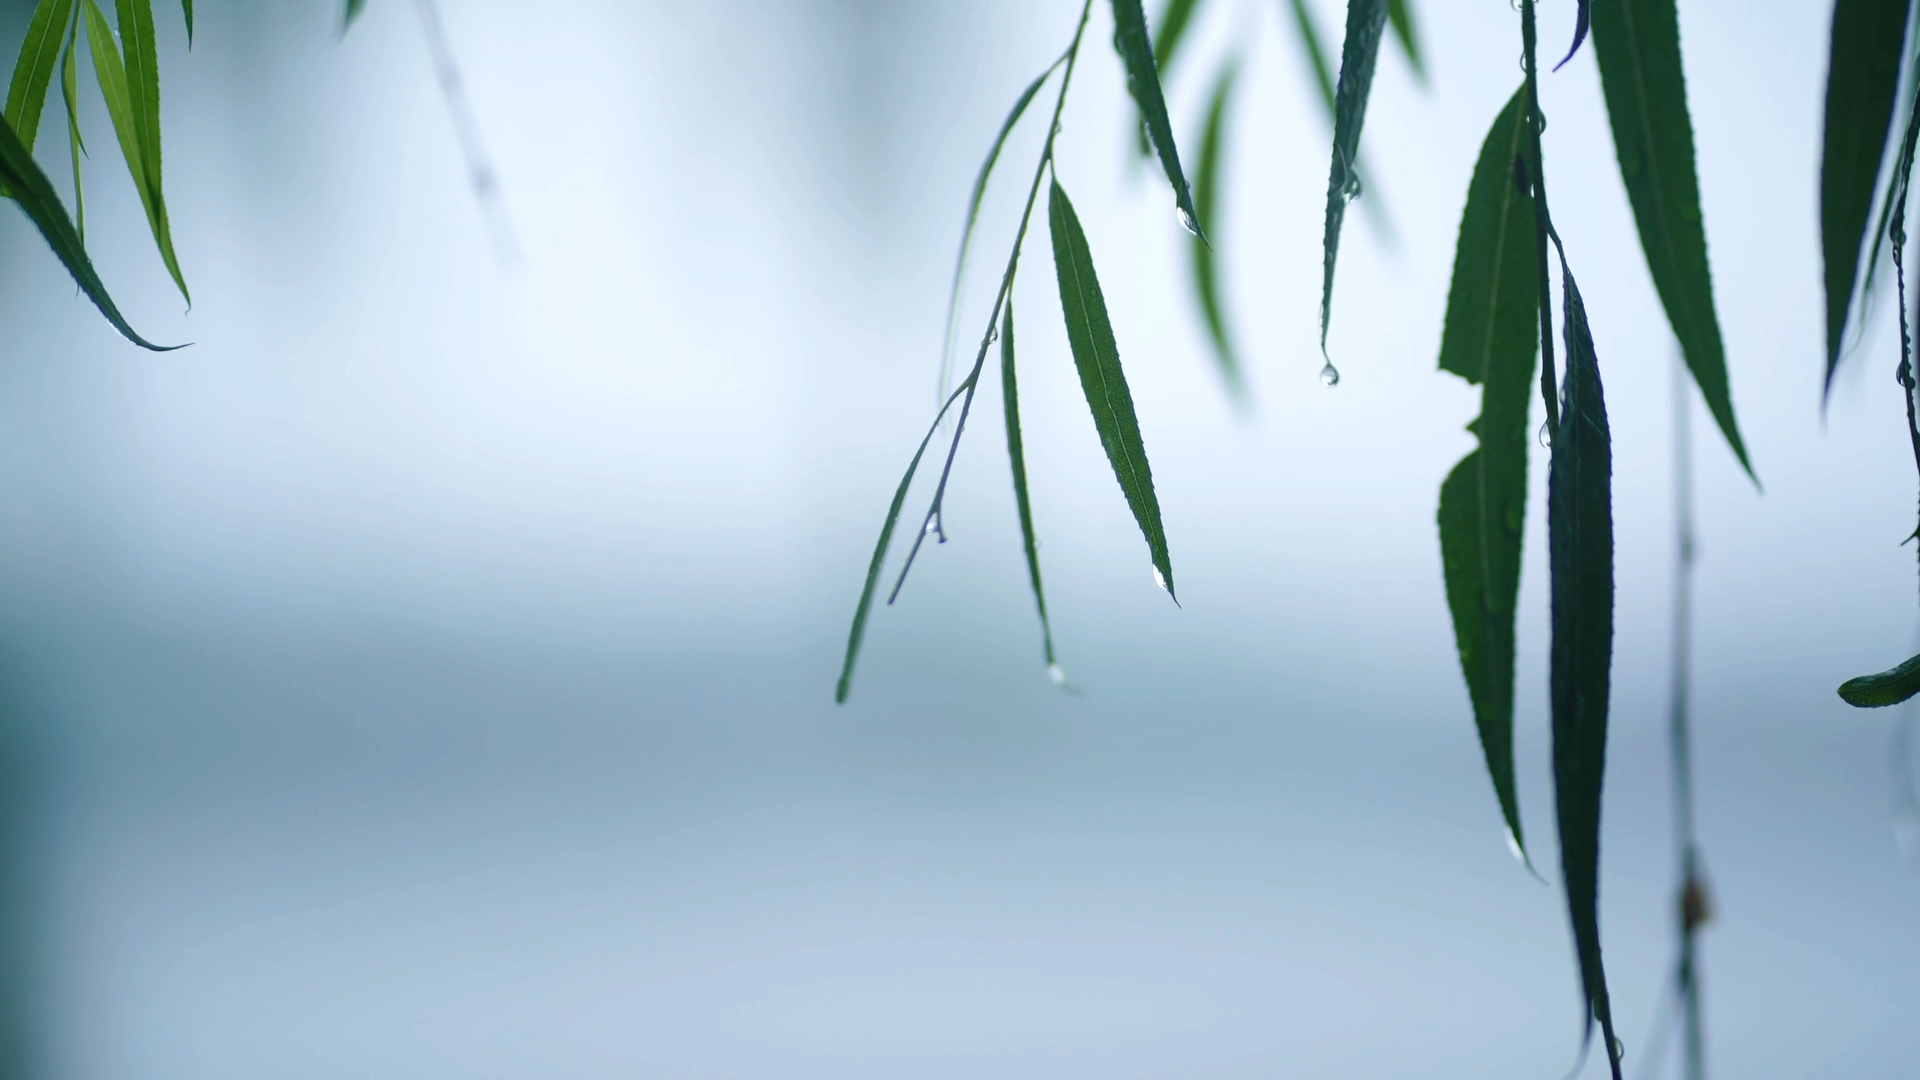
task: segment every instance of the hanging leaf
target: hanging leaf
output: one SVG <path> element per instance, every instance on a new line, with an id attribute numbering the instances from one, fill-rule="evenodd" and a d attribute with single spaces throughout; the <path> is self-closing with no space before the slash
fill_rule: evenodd
<path id="1" fill-rule="evenodd" d="M 1554 774 L 1562 869 L 1586 1005 L 1587 1029 L 1599 1021 L 1616 1077 L 1620 1070 L 1601 949 L 1598 910 L 1599 851 L 1613 627 L 1614 590 L 1610 436 L 1600 376 L 1583 300 L 1562 256 L 1564 338 L 1566 371 L 1561 420 L 1551 450 L 1549 478 L 1549 534 L 1551 615 L 1550 680 Z"/>
<path id="2" fill-rule="evenodd" d="M 1876 183 L 1889 140 L 1910 5 L 1908 0 L 1836 0 L 1832 23 L 1821 167 L 1821 224 L 1827 310 L 1826 385 L 1829 389 L 1839 362 Z"/>
<path id="3" fill-rule="evenodd" d="M 5 108 L 6 119 L 30 153 L 33 149 L 52 76 L 60 56 L 64 37 L 72 17 L 74 0 L 40 0 L 34 11 L 13 72 Z"/>
<path id="4" fill-rule="evenodd" d="M 1333 149 L 1327 197 L 1324 233 L 1324 270 L 1320 344 L 1325 353 L 1335 271 L 1341 229 L 1347 204 L 1361 193 L 1361 182 L 1356 163 L 1362 126 L 1376 63 L 1379 43 L 1386 20 L 1386 0 L 1349 0 L 1340 74 L 1335 96 Z"/>
<path id="5" fill-rule="evenodd" d="M 353 24 L 363 11 L 365 4 L 365 0 L 345 0 L 342 28 L 343 32 Z"/>
<path id="6" fill-rule="evenodd" d="M 1212 246 L 1195 236 L 1190 242 L 1195 290 L 1222 375 L 1235 401 L 1245 401 L 1246 388 L 1218 295 L 1216 254 Z M 1229 62 L 1221 72 L 1210 101 L 1198 159 L 1194 189 L 1195 203 L 1203 228 L 1211 227 L 1214 219 L 1224 136 L 1224 117 L 1237 72 L 1237 64 Z"/>
<path id="7" fill-rule="evenodd" d="M 1086 238 L 1068 197 L 1055 179 L 1050 188 L 1049 213 L 1053 251 L 1069 345 L 1102 444 L 1127 501 L 1149 547 L 1156 580 L 1173 597 L 1174 580 L 1158 503 L 1136 415 Z"/>
<path id="8" fill-rule="evenodd" d="M 51 184 L 9 124 L 0 123 L 0 181 L 38 229 L 81 288 L 113 326 L 133 343 L 154 351 L 168 351 L 179 346 L 163 347 L 154 345 L 135 333 L 118 311 L 91 263 Z"/>
<path id="9" fill-rule="evenodd" d="M 1158 22 L 1156 31 L 1153 37 L 1153 54 L 1157 70 L 1161 72 L 1168 70 L 1191 23 L 1191 19 L 1199 5 L 1197 0 L 1168 0 L 1166 8 Z"/>
<path id="10" fill-rule="evenodd" d="M 1573 58 L 1588 33 L 1590 20 L 1589 0 L 1577 0 L 1576 22 L 1574 39 L 1568 54 L 1553 68 L 1556 72 Z"/>
<path id="11" fill-rule="evenodd" d="M 161 180 L 159 93 L 150 0 L 115 0 L 124 54 L 114 48 L 115 34 L 95 0 L 84 0 L 89 40 L 96 73 L 123 154 L 145 210 L 157 248 L 183 297 L 192 302 L 174 251 Z"/>
<path id="12" fill-rule="evenodd" d="M 1424 83 L 1425 71 L 1409 0 L 1389 0 L 1389 22 L 1400 45 L 1417 79 Z"/>
<path id="13" fill-rule="evenodd" d="M 1051 675 L 1058 671 L 1042 582 L 1029 495 L 1019 411 L 1014 342 L 1014 328 L 1012 304 L 1009 298 L 1004 314 L 1001 335 L 1001 368 L 1006 436 L 1015 497 L 1029 577 L 1043 634 L 1044 657 Z"/>
<path id="14" fill-rule="evenodd" d="M 1873 708 L 1889 706 L 1904 702 L 1920 693 L 1920 656 L 1916 656 L 1887 671 L 1848 680 L 1838 688 L 1838 695 L 1850 705 L 1862 708 Z"/>
<path id="15" fill-rule="evenodd" d="M 81 15 L 78 5 L 73 5 L 60 64 L 63 98 L 66 113 L 75 204 L 75 219 L 77 235 L 83 246 L 85 238 L 85 205 L 81 166 L 81 158 L 86 152 L 79 125 L 77 81 L 77 49 Z"/>
<path id="16" fill-rule="evenodd" d="M 183 8 L 189 45 L 191 49 L 194 29 L 193 0 L 183 0 Z"/>
<path id="17" fill-rule="evenodd" d="M 1335 98 L 1332 76 L 1318 30 L 1304 0 L 1289 0 L 1297 33 L 1312 70 L 1330 122 L 1335 114 Z"/>
<path id="18" fill-rule="evenodd" d="M 1114 43 L 1125 65 L 1128 85 L 1173 191 L 1182 225 L 1197 233 L 1199 228 L 1190 190 L 1178 156 L 1140 0 L 1111 0 L 1115 22 Z"/>
<path id="19" fill-rule="evenodd" d="M 1619 163 L 1651 275 L 1688 366 L 1715 421 L 1750 477 L 1754 474 L 1733 411 L 1721 333 L 1716 315 L 1703 225 L 1674 0 L 1615 0 L 1599 5 L 1591 28 Z"/>
<path id="20" fill-rule="evenodd" d="M 1526 857 L 1514 775 L 1513 726 L 1515 611 L 1520 572 L 1529 438 L 1528 417 L 1538 333 L 1533 203 L 1525 187 L 1516 182 L 1515 164 L 1526 144 L 1524 91 L 1514 93 L 1489 130 L 1473 174 L 1462 218 L 1438 366 L 1482 387 L 1482 414 L 1469 426 L 1481 443 L 1457 465 L 1441 487 L 1438 522 L 1446 588 L 1461 662 L 1486 763 L 1507 828 L 1522 857 Z"/>
<path id="21" fill-rule="evenodd" d="M 944 332 L 940 377 L 940 392 L 944 397 L 951 374 L 954 324 L 957 314 L 962 279 L 983 195 L 994 166 L 1008 136 L 1036 94 L 1062 60 L 1057 60 L 1026 87 L 1005 119 L 977 175 L 971 192 L 967 214 L 954 271 Z"/>
<path id="22" fill-rule="evenodd" d="M 836 688 L 835 701 L 843 704 L 848 698 L 853 672 L 892 537 L 912 481 L 926 449 L 944 417 L 955 401 L 973 385 L 971 376 L 947 398 L 912 457 L 893 498 L 883 524 L 856 609 L 850 630 L 841 673 Z"/>

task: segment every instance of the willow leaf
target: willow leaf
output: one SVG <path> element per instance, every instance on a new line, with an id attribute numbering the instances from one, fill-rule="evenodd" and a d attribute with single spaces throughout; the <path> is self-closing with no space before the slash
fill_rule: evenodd
<path id="1" fill-rule="evenodd" d="M 1334 91 L 1332 75 L 1318 31 L 1304 0 L 1290 0 L 1290 5 L 1298 35 L 1314 75 L 1325 108 L 1330 121 L 1334 116 Z"/>
<path id="2" fill-rule="evenodd" d="M 96 74 L 122 153 L 141 199 L 157 248 L 184 298 L 191 300 L 175 255 L 160 180 L 158 90 L 150 4 L 145 0 L 115 0 L 126 56 L 115 48 L 115 34 L 95 0 L 83 0 L 90 46 Z"/>
<path id="3" fill-rule="evenodd" d="M 191 47 L 194 29 L 193 0 L 182 0 L 189 47 Z"/>
<path id="4" fill-rule="evenodd" d="M 156 346 L 136 334 L 119 312 L 93 267 L 49 180 L 9 124 L 0 123 L 0 179 L 86 294 L 115 328 L 132 342 L 153 351 L 167 351 L 173 347 Z"/>
<path id="5" fill-rule="evenodd" d="M 74 5 L 60 62 L 63 99 L 66 113 L 75 203 L 75 219 L 77 235 L 83 246 L 85 238 L 85 206 L 81 159 L 86 152 L 78 119 L 77 62 L 77 50 L 81 15 L 78 5 Z"/>
<path id="6" fill-rule="evenodd" d="M 365 0 L 345 0 L 342 28 L 343 32 L 353 24 L 363 11 L 365 4 Z"/>
<path id="7" fill-rule="evenodd" d="M 1890 135 L 1910 6 L 1908 0 L 1836 0 L 1832 24 L 1822 152 L 1820 208 L 1827 316 L 1826 386 L 1830 387 L 1840 357 L 1876 184 Z"/>
<path id="8" fill-rule="evenodd" d="M 1190 244 L 1196 293 L 1222 375 L 1232 396 L 1237 400 L 1244 401 L 1246 388 L 1219 297 L 1216 254 L 1212 246 L 1195 236 Z M 1198 158 L 1194 191 L 1195 203 L 1203 228 L 1214 225 L 1219 180 L 1221 173 L 1226 111 L 1237 72 L 1237 65 L 1230 62 L 1222 70 L 1210 100 Z"/>
<path id="9" fill-rule="evenodd" d="M 1515 163 L 1525 147 L 1525 97 L 1517 91 L 1499 114 L 1485 140 L 1471 180 L 1461 223 L 1438 366 L 1482 387 L 1482 412 L 1470 427 L 1481 443 L 1457 465 L 1441 487 L 1438 524 L 1446 588 L 1460 658 L 1487 767 L 1507 828 L 1524 859 L 1526 850 L 1517 802 L 1513 742 L 1515 609 L 1521 568 L 1522 536 L 1527 486 L 1528 418 L 1537 343 L 1537 288 L 1531 196 L 1516 180 Z"/>
<path id="10" fill-rule="evenodd" d="M 1377 59 L 1379 43 L 1387 19 L 1386 0 L 1349 0 L 1340 74 L 1335 91 L 1333 150 L 1327 196 L 1324 233 L 1324 269 L 1320 343 L 1325 352 L 1340 234 L 1348 202 L 1359 195 L 1361 182 L 1356 164 L 1361 133 Z"/>
<path id="11" fill-rule="evenodd" d="M 911 459 L 891 502 L 871 560 L 850 630 L 841 673 L 836 686 L 835 701 L 843 704 L 849 696 L 852 676 L 887 554 L 903 505 L 925 451 L 946 413 L 973 382 L 969 378 L 945 401 Z"/>
<path id="12" fill-rule="evenodd" d="M 1695 157 L 1674 0 L 1615 0 L 1599 5 L 1591 27 L 1621 172 L 1631 203 L 1651 275 L 1688 366 L 1716 423 L 1751 478 L 1753 471 L 1735 419 L 1721 333 L 1716 316 L 1695 165 Z"/>
<path id="13" fill-rule="evenodd" d="M 1599 847 L 1607 732 L 1614 594 L 1610 435 L 1601 381 L 1583 300 L 1562 259 L 1566 375 L 1561 421 L 1552 446 L 1549 476 L 1549 533 L 1551 617 L 1550 682 L 1554 774 L 1563 877 L 1586 1005 L 1587 1031 L 1597 1019 L 1618 1076 L 1615 1038 L 1601 948 L 1598 914 Z"/>
<path id="14" fill-rule="evenodd" d="M 1153 36 L 1153 54 L 1157 70 L 1166 72 L 1175 57 L 1199 5 L 1197 0 L 1169 0 Z"/>
<path id="15" fill-rule="evenodd" d="M 979 170 L 972 188 L 965 223 L 954 270 L 944 331 L 939 392 L 944 396 L 947 392 L 947 382 L 951 375 L 953 328 L 956 319 L 962 279 L 980 207 L 988 181 L 1006 140 L 1035 95 L 1061 61 L 1057 60 L 1026 87 L 1005 119 Z"/>
<path id="16" fill-rule="evenodd" d="M 1178 156 L 1142 7 L 1141 0 L 1111 0 L 1115 22 L 1114 43 L 1126 67 L 1128 86 L 1174 193 L 1182 223 L 1197 233 L 1199 228 L 1190 190 Z"/>
<path id="17" fill-rule="evenodd" d="M 1029 578 L 1043 634 L 1044 657 L 1051 675 L 1056 661 L 1043 587 L 1029 495 L 1019 411 L 1014 339 L 1014 326 L 1012 304 L 1009 298 L 1004 314 L 1001 336 L 1001 367 L 1005 424 L 1009 461 Z"/>
<path id="18" fill-rule="evenodd" d="M 1574 40 L 1567 54 L 1554 68 L 1556 72 L 1573 58 L 1588 33 L 1590 24 L 1590 0 L 1577 0 L 1577 8 Z"/>
<path id="19" fill-rule="evenodd" d="M 40 0 L 31 18 L 11 80 L 5 108 L 6 119 L 14 129 L 22 144 L 31 152 L 35 143 L 48 89 L 61 52 L 64 37 L 72 17 L 74 0 Z"/>
<path id="20" fill-rule="evenodd" d="M 1920 656 L 1916 656 L 1887 671 L 1848 680 L 1838 688 L 1838 695 L 1852 706 L 1864 708 L 1884 707 L 1901 703 L 1920 693 Z"/>
<path id="21" fill-rule="evenodd" d="M 1049 211 L 1052 245 L 1069 345 L 1100 440 L 1130 508 L 1148 544 L 1156 578 L 1170 596 L 1174 595 L 1174 581 L 1162 521 L 1149 465 L 1129 389 L 1119 359 L 1116 342 L 1084 232 L 1064 190 L 1055 179 L 1050 188 Z"/>
<path id="22" fill-rule="evenodd" d="M 1424 82 L 1425 74 L 1423 61 L 1409 0 L 1389 0 L 1389 22 L 1410 66 L 1418 79 Z"/>

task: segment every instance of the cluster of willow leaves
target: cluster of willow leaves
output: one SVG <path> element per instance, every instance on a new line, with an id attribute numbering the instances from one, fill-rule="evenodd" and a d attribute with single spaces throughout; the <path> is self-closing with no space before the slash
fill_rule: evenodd
<path id="1" fill-rule="evenodd" d="M 1480 442 L 1441 483 L 1437 514 L 1444 578 L 1460 661 L 1494 793 L 1516 851 L 1527 860 L 1514 781 L 1513 728 L 1515 624 L 1530 443 L 1548 447 L 1551 752 L 1561 866 L 1589 1033 L 1598 1025 L 1616 1078 L 1621 1066 L 1602 957 L 1597 907 L 1601 801 L 1606 753 L 1614 591 L 1611 443 L 1601 372 L 1585 304 L 1549 207 L 1534 0 L 1515 0 L 1524 78 L 1491 124 L 1466 190 L 1438 366 L 1482 388 L 1482 411 L 1470 428 Z M 949 349 L 959 285 L 982 198 L 1005 141 L 1041 90 L 1057 77 L 1050 124 L 974 361 L 944 399 L 892 496 L 856 607 L 836 694 L 844 702 L 901 514 L 934 435 L 956 414 L 932 497 L 887 597 L 893 602 L 928 535 L 945 541 L 942 499 L 989 356 L 997 350 L 1015 501 L 1048 674 L 1060 684 L 1028 496 L 1019 411 L 1012 291 L 1027 232 L 1044 183 L 1049 237 L 1069 347 L 1105 454 L 1148 547 L 1156 581 L 1172 598 L 1175 580 L 1150 466 L 1088 240 L 1052 165 L 1058 122 L 1086 36 L 1093 0 L 1085 0 L 1066 50 L 1017 97 L 972 186 L 948 316 Z M 1757 484 L 1732 406 L 1724 347 L 1715 310 L 1674 0 L 1577 0 L 1575 40 L 1556 66 L 1573 61 L 1590 35 L 1620 168 L 1649 272 L 1689 372 L 1728 447 Z M 1896 272 L 1903 327 L 1899 368 L 1918 469 L 1920 440 L 1905 308 L 1904 219 L 1920 121 L 1920 67 L 1913 60 L 1911 0 L 1835 0 L 1821 180 L 1821 217 L 1827 288 L 1829 381 L 1871 285 L 1884 240 Z M 1173 61 L 1199 0 L 1170 0 L 1151 25 L 1139 0 L 1110 0 L 1114 45 L 1143 129 L 1142 151 L 1159 158 L 1181 223 L 1193 234 L 1193 288 L 1229 392 L 1242 384 L 1218 298 L 1208 229 L 1223 123 L 1237 68 L 1225 60 L 1213 81 L 1191 187 L 1168 118 L 1159 72 Z M 1420 62 L 1412 12 L 1402 0 L 1348 0 L 1336 81 L 1303 1 L 1289 7 L 1333 120 L 1325 209 L 1321 343 L 1323 358 L 1345 210 L 1361 191 L 1361 136 L 1375 64 L 1389 23 L 1417 73 Z M 1839 693 L 1855 706 L 1889 705 L 1920 693 L 1920 656 L 1888 672 L 1849 681 Z M 1684 933 L 1703 920 L 1703 887 L 1689 871 L 1680 891 Z M 1529 431 L 1529 396 L 1537 385 L 1546 420 Z M 1904 139 L 1894 142 L 1896 106 L 1905 111 Z M 1340 375 L 1329 359 L 1320 378 L 1332 386 Z"/>

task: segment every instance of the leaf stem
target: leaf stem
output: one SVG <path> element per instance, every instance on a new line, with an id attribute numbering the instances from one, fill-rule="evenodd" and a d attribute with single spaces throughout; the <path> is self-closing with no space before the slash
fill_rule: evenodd
<path id="1" fill-rule="evenodd" d="M 1558 435 L 1559 421 L 1556 391 L 1557 374 L 1553 348 L 1552 317 L 1547 242 L 1553 232 L 1544 179 L 1544 167 L 1540 137 L 1543 124 L 1538 102 L 1537 83 L 1535 0 L 1522 0 L 1523 69 L 1525 74 L 1527 155 L 1520 164 L 1526 175 L 1522 178 L 1531 188 L 1535 218 L 1537 275 L 1542 367 L 1540 375 L 1546 422 L 1550 440 Z"/>

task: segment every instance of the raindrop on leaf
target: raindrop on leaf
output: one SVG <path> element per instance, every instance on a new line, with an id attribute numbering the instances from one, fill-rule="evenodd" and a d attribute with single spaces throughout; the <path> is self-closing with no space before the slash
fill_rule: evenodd
<path id="1" fill-rule="evenodd" d="M 1163 591 L 1167 591 L 1167 584 L 1165 578 L 1158 566 L 1152 566 L 1152 573 L 1153 579 L 1157 587 Z"/>
<path id="2" fill-rule="evenodd" d="M 1543 421 L 1538 430 L 1537 437 L 1540 446 L 1547 448 L 1551 448 L 1552 444 L 1552 436 L 1548 421 Z"/>
<path id="3" fill-rule="evenodd" d="M 1330 388 L 1338 385 L 1341 377 L 1340 372 L 1329 360 L 1324 365 L 1319 374 L 1319 378 L 1323 385 Z"/>
<path id="4" fill-rule="evenodd" d="M 1056 662 L 1048 665 L 1047 672 L 1049 679 L 1057 686 L 1064 686 L 1066 682 L 1066 676 L 1064 670 L 1061 665 Z"/>
<path id="5" fill-rule="evenodd" d="M 1196 236 L 1200 236 L 1200 231 L 1193 218 L 1184 207 L 1176 207 L 1177 218 L 1182 228 L 1190 234 Z"/>

